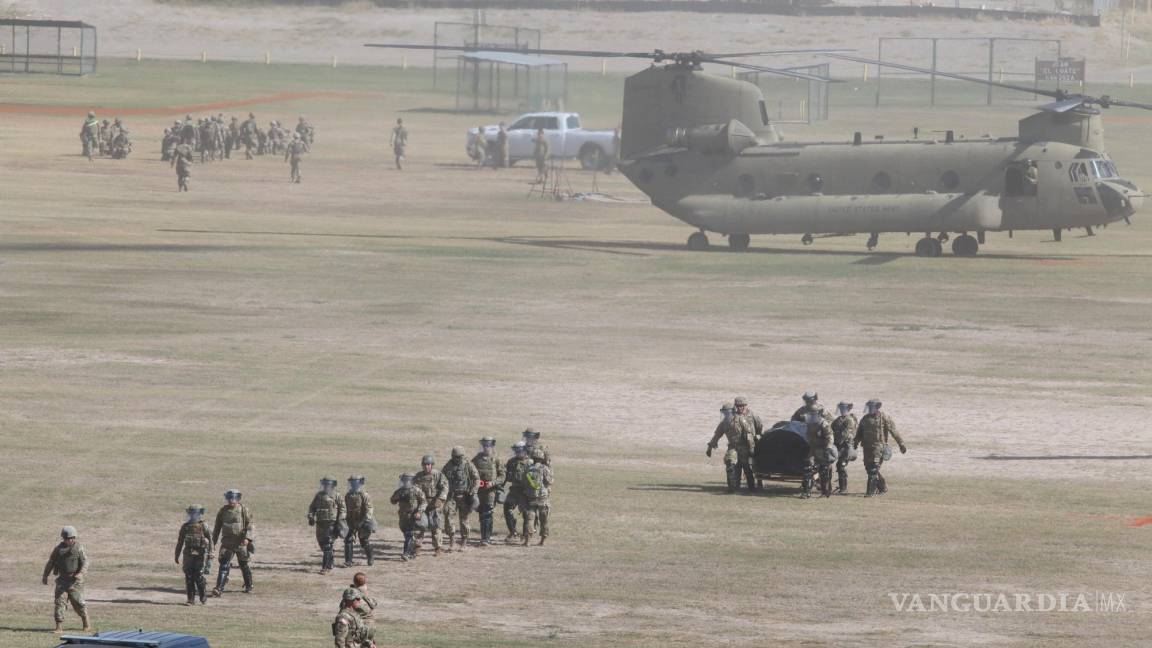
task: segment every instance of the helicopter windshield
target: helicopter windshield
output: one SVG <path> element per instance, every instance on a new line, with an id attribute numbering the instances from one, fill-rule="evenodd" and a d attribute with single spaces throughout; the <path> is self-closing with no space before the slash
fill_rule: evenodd
<path id="1" fill-rule="evenodd" d="M 1100 159 L 1102 160 L 1093 160 L 1092 163 L 1093 174 L 1097 179 L 1117 178 L 1119 175 L 1115 166 L 1111 161 Z"/>

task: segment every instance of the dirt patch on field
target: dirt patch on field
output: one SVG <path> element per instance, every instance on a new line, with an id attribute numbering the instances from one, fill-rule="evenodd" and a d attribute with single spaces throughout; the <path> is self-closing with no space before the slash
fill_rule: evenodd
<path id="1" fill-rule="evenodd" d="M 243 107 L 312 99 L 357 98 L 379 97 L 381 93 L 361 92 L 314 91 L 312 92 L 288 92 L 228 101 L 178 106 L 167 106 L 115 108 L 116 114 L 122 116 L 160 116 L 176 114 L 186 114 L 207 113 Z M 49 116 L 83 116 L 87 111 L 105 109 L 105 106 L 71 106 L 13 103 L 0 103 L 0 114 L 25 114 Z"/>

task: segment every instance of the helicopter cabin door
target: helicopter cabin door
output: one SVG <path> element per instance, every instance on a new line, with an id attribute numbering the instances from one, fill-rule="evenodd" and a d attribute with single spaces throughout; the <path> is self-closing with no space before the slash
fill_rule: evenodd
<path id="1" fill-rule="evenodd" d="M 1039 194 L 1042 189 L 1038 168 L 1033 161 L 1026 160 L 1011 163 L 1005 168 L 1004 189 L 1000 202 L 1002 214 L 1002 228 L 1007 229 L 1026 229 L 1038 226 L 1039 216 Z"/>

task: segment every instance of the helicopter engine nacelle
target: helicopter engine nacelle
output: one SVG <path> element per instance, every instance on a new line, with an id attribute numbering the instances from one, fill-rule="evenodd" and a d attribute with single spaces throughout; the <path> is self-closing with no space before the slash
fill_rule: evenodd
<path id="1" fill-rule="evenodd" d="M 666 145 L 676 148 L 684 148 L 707 155 L 720 155 L 735 156 L 744 150 L 759 143 L 754 132 L 738 120 L 732 119 L 726 123 L 705 125 L 688 128 L 675 128 L 669 130 Z"/>

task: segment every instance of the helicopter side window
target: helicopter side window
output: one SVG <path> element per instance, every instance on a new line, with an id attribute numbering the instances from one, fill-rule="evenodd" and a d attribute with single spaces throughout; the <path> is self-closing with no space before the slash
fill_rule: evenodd
<path id="1" fill-rule="evenodd" d="M 1114 166 L 1110 162 L 1103 160 L 1092 160 L 1092 169 L 1096 178 L 1103 179 L 1117 177 Z"/>
<path id="2" fill-rule="evenodd" d="M 813 194 L 820 193 L 822 192 L 824 185 L 824 179 L 820 174 L 812 173 L 807 177 L 806 182 L 809 192 Z"/>
<path id="3" fill-rule="evenodd" d="M 1089 181 L 1090 178 L 1086 164 L 1082 162 L 1069 165 L 1069 177 L 1073 183 L 1081 183 Z"/>
<path id="4" fill-rule="evenodd" d="M 891 176 L 887 173 L 882 171 L 877 173 L 873 176 L 871 184 L 872 193 L 886 193 L 891 189 L 892 181 Z"/>

